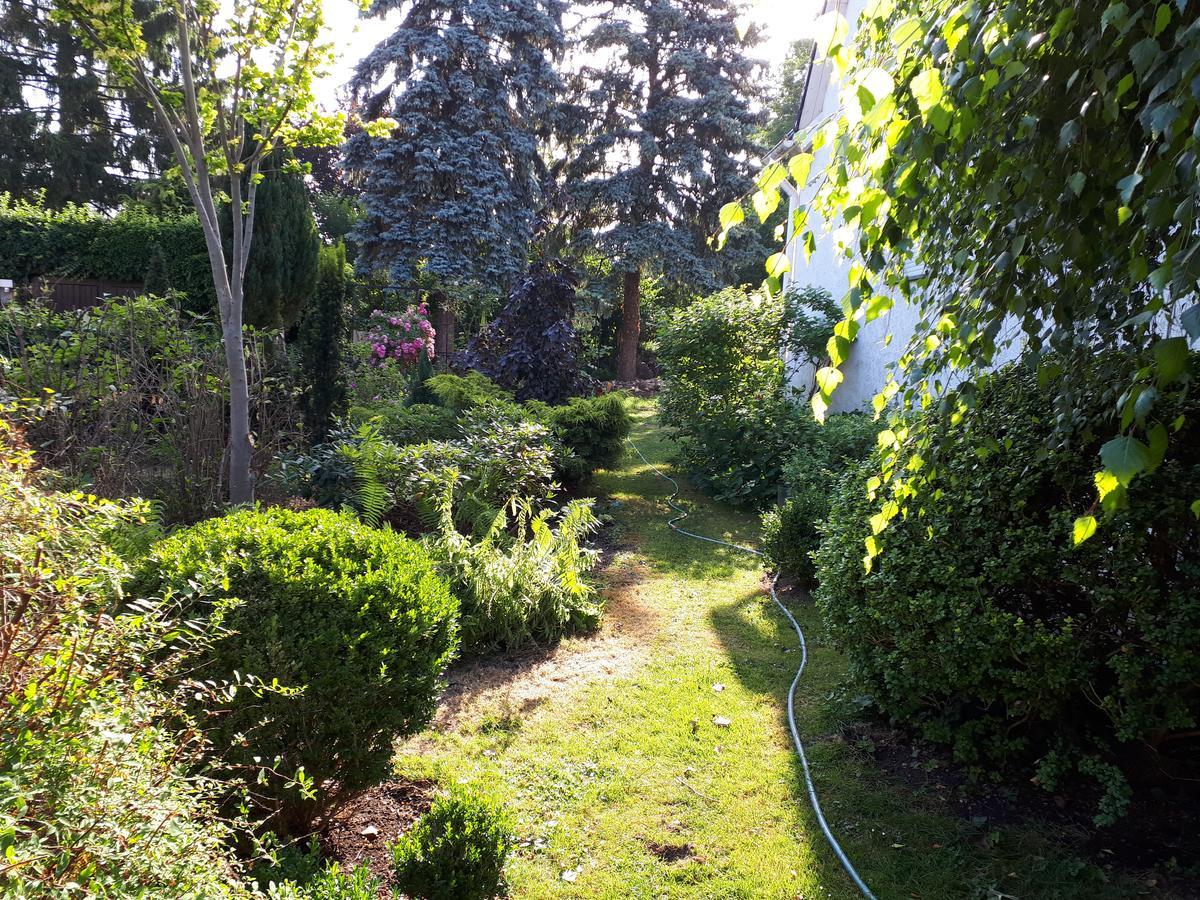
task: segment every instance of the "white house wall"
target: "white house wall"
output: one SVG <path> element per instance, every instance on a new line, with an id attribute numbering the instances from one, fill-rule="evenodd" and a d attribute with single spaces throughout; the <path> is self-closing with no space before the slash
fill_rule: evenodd
<path id="1" fill-rule="evenodd" d="M 898 299 L 890 314 L 863 326 L 846 362 L 841 368 L 845 379 L 834 393 L 830 409 L 835 412 L 869 408 L 872 399 L 886 383 L 886 371 L 902 354 L 913 332 L 918 316 L 916 308 Z M 791 282 L 798 288 L 811 285 L 824 288 L 839 302 L 848 290 L 848 262 L 837 254 L 825 224 L 810 210 L 808 220 L 817 239 L 813 255 L 807 260 L 798 240 L 789 249 L 791 260 Z M 839 84 L 830 75 L 829 66 L 816 66 L 801 118 L 803 128 L 832 115 L 839 107 Z M 868 0 L 826 0 L 825 11 L 837 10 L 846 17 L 853 31 Z M 792 385 L 807 394 L 812 389 L 813 373 L 810 366 L 795 366 L 790 369 Z M 812 171 L 818 177 L 829 157 L 829 149 L 822 149 L 816 156 Z M 801 193 L 801 203 L 810 201 L 815 189 L 809 188 Z"/>

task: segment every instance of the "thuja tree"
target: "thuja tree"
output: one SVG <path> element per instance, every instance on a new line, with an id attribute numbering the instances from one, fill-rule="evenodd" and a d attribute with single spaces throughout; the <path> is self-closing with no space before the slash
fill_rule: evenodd
<path id="1" fill-rule="evenodd" d="M 244 285 L 244 318 L 246 324 L 261 328 L 286 328 L 296 323 L 316 284 L 321 244 L 303 173 L 296 161 L 277 152 L 264 162 L 262 182 L 258 185 L 255 214 L 257 234 L 246 271 Z M 226 213 L 224 226 L 228 235 L 230 216 Z"/>
<path id="2" fill-rule="evenodd" d="M 622 324 L 618 337 L 617 377 L 626 381 L 636 377 L 643 270 L 665 271 L 672 279 L 710 284 L 720 262 L 710 252 L 704 236 L 715 227 L 720 206 L 749 187 L 749 157 L 757 148 L 751 136 L 760 122 L 752 108 L 758 64 L 746 55 L 756 36 L 739 30 L 740 5 L 730 0 L 612 0 L 588 10 L 581 39 L 580 108 L 594 113 L 585 135 L 576 144 L 566 178 L 583 239 L 597 242 L 623 275 Z"/>
<path id="3" fill-rule="evenodd" d="M 369 13 L 381 17 L 399 11 L 403 14 L 395 30 L 360 63 L 352 86 L 367 118 L 388 114 L 397 124 L 387 136 L 355 135 L 348 141 L 346 159 L 352 174 L 361 180 L 363 219 L 353 235 L 359 246 L 358 266 L 386 269 L 397 284 L 414 285 L 419 275 L 444 288 L 481 286 L 501 289 L 525 270 L 542 175 L 538 143 L 551 126 L 560 84 L 553 62 L 562 50 L 561 2 L 552 0 L 374 0 Z M 439 319 L 439 330 L 445 332 L 448 323 Z"/>
<path id="4" fill-rule="evenodd" d="M 55 19 L 69 24 L 112 74 L 152 106 L 160 132 L 166 136 L 203 229 L 218 304 L 230 389 L 228 451 L 229 498 L 234 504 L 253 500 L 252 447 L 243 327 L 244 284 L 255 228 L 257 195 L 263 161 L 279 148 L 336 141 L 342 121 L 316 113 L 313 80 L 331 54 L 323 40 L 321 0 L 236 0 L 232 5 L 203 0 L 170 0 L 162 5 L 174 20 L 169 79 L 156 74 L 140 20 L 128 3 L 108 0 L 55 0 Z M 222 239 L 220 203 L 226 197 L 232 213 L 229 248 Z"/>
<path id="5" fill-rule="evenodd" d="M 817 415 L 823 415 L 860 325 L 884 315 L 900 297 L 921 312 L 915 335 L 874 403 L 879 411 L 892 404 L 900 418 L 882 434 L 882 469 L 869 483 L 877 504 L 865 560 L 868 569 L 879 548 L 878 534 L 937 478 L 939 450 L 959 438 L 954 428 L 935 433 L 905 411 L 940 407 L 952 423 L 974 404 L 980 381 L 1004 352 L 1023 354 L 1054 389 L 1055 420 L 1064 432 L 1075 427 L 1082 390 L 1073 359 L 1115 349 L 1099 357 L 1108 401 L 1092 501 L 1082 498 L 1073 538 L 1082 542 L 1125 503 L 1130 483 L 1161 465 L 1184 422 L 1160 412 L 1190 388 L 1189 343 L 1200 339 L 1200 229 L 1197 218 L 1200 151 L 1200 27 L 1195 0 L 1156 3 L 1082 2 L 1068 5 L 1018 0 L 999 5 L 968 0 L 880 0 L 866 10 L 852 42 L 845 42 L 845 22 L 837 23 L 829 55 L 843 77 L 842 112 L 813 135 L 812 150 L 829 150 L 810 208 L 821 214 L 850 265 L 844 317 L 828 345 L 832 363 L 818 374 Z M 813 157 L 804 151 L 763 171 L 753 203 L 764 214 L 774 207 L 785 178 L 808 183 Z M 809 250 L 817 240 L 803 208 L 798 216 L 800 239 Z M 727 227 L 745 216 L 738 204 L 722 214 Z M 768 265 L 776 276 L 788 266 L 778 255 Z"/>

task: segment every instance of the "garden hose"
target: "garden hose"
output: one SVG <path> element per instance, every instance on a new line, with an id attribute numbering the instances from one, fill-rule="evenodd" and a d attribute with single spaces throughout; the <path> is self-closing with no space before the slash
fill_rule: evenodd
<path id="1" fill-rule="evenodd" d="M 795 693 L 807 664 L 808 655 L 805 635 L 797 620 L 778 598 L 776 587 L 779 575 L 775 574 L 770 581 L 770 594 L 773 601 L 786 617 L 798 636 L 801 653 L 800 665 L 789 689 L 787 700 L 787 715 L 793 742 L 801 763 L 810 803 L 824 836 L 846 872 L 865 898 L 876 900 L 875 896 L 859 874 L 836 838 L 824 815 L 817 793 L 804 746 L 799 733 L 795 717 Z M 762 551 L 692 532 L 679 527 L 679 523 L 688 517 L 689 513 L 675 502 L 681 489 L 677 481 L 650 462 L 634 442 L 628 439 L 628 443 L 647 466 L 657 475 L 672 485 L 673 490 L 666 502 L 677 514 L 668 520 L 667 524 L 670 529 L 684 536 L 733 549 L 760 557 L 764 556 Z"/>

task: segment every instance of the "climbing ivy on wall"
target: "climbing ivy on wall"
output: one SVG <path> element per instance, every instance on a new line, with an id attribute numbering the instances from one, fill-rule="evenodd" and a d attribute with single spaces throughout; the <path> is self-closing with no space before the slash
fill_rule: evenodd
<path id="1" fill-rule="evenodd" d="M 778 207 L 785 180 L 806 186 L 813 199 L 796 213 L 797 234 L 806 253 L 826 239 L 849 261 L 849 287 L 812 404 L 822 418 L 861 325 L 885 315 L 902 298 L 921 313 L 914 335 L 874 403 L 897 418 L 881 435 L 881 471 L 870 483 L 877 505 L 865 563 L 877 553 L 876 536 L 937 478 L 939 448 L 956 439 L 953 428 L 936 435 L 904 413 L 939 406 L 952 420 L 973 406 L 981 377 L 1002 357 L 1017 353 L 1035 364 L 1052 392 L 1058 427 L 1075 427 L 1081 389 L 1071 360 L 1112 348 L 1122 352 L 1103 355 L 1107 414 L 1093 425 L 1105 436 L 1096 465 L 1096 496 L 1082 499 L 1074 540 L 1087 540 L 1127 499 L 1127 487 L 1165 460 L 1183 423 L 1160 415 L 1166 400 L 1189 389 L 1189 345 L 1200 339 L 1198 194 L 1200 190 L 1200 28 L 1196 0 L 1155 3 L 940 0 L 877 0 L 866 9 L 851 40 L 844 19 L 827 16 L 821 46 L 843 83 L 840 110 L 789 157 L 765 167 L 749 205 L 764 219 Z M 722 211 L 725 233 L 748 216 L 741 202 Z M 781 253 L 768 260 L 769 284 L 777 285 L 789 262 Z M 813 165 L 823 149 L 829 164 Z M 828 230 L 815 233 L 818 215 Z"/>

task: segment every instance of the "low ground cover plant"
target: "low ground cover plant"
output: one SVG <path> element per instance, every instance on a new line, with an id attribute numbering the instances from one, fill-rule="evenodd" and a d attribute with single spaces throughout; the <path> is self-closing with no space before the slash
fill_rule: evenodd
<path id="1" fill-rule="evenodd" d="M 1176 422 L 1178 453 L 1129 486 L 1129 502 L 1087 542 L 1073 546 L 1072 521 L 1095 490 L 1092 460 L 1107 407 L 1099 389 L 1063 440 L 1050 388 L 1031 369 L 1012 367 L 990 378 L 962 422 L 936 418 L 931 427 L 954 428 L 961 436 L 939 456 L 938 496 L 923 499 L 923 513 L 897 518 L 875 538 L 882 552 L 869 569 L 864 565 L 865 541 L 872 536 L 872 505 L 865 482 L 874 472 L 869 464 L 842 483 L 816 556 L 818 587 L 815 595 L 835 642 L 847 654 L 854 683 L 882 713 L 933 741 L 949 744 L 957 758 L 981 772 L 1019 768 L 1050 790 L 1077 772 L 1103 784 L 1097 821 L 1110 822 L 1123 812 L 1130 784 L 1195 777 L 1200 759 L 1196 737 L 1200 703 L 1195 687 L 1200 677 L 1200 521 L 1191 507 L 1200 492 L 1199 408 L 1194 394 L 1156 413 Z"/>
<path id="2" fill-rule="evenodd" d="M 504 886 L 503 869 L 515 840 L 512 818 L 503 807 L 484 793 L 461 786 L 454 786 L 447 794 L 436 799 L 430 809 L 394 847 L 395 882 L 397 887 L 416 900 L 489 900 L 500 894 Z"/>
<path id="3" fill-rule="evenodd" d="M 161 597 L 182 604 L 190 615 L 218 622 L 229 632 L 206 652 L 197 677 L 238 681 L 255 675 L 262 684 L 241 684 L 219 709 L 206 708 L 203 725 L 226 766 L 247 769 L 263 764 L 268 768 L 252 792 L 258 815 L 280 834 L 300 834 L 337 800 L 386 776 L 394 739 L 424 727 L 432 715 L 439 679 L 458 648 L 457 603 L 422 546 L 389 530 L 369 528 L 351 517 L 324 510 L 244 509 L 183 530 L 154 545 L 128 585 L 138 596 Z"/>

